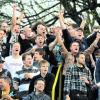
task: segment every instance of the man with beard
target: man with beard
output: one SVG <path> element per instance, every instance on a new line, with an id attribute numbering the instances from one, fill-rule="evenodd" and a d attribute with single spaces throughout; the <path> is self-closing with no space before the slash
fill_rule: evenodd
<path id="1" fill-rule="evenodd" d="M 88 91 L 87 86 L 91 85 L 92 81 L 91 81 L 92 79 L 91 74 L 89 70 L 86 66 L 85 61 L 85 57 L 84 53 L 80 52 L 78 56 L 77 57 L 77 62 L 74 66 L 74 64 L 71 66 L 67 68 L 65 77 L 64 86 L 64 92 L 66 96 L 66 100 L 88 100 L 88 96 L 86 95 L 88 95 Z"/>

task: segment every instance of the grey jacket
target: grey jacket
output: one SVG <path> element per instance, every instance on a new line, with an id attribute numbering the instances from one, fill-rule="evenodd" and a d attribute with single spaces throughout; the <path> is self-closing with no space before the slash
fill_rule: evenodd
<path id="1" fill-rule="evenodd" d="M 37 94 L 34 92 L 30 93 L 32 94 L 27 95 L 27 96 L 22 98 L 22 100 L 51 100 L 50 97 L 42 92 L 42 93 Z"/>

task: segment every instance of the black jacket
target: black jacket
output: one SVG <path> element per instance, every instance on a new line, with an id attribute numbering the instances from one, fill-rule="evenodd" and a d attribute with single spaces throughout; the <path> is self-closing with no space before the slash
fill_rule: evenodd
<path id="1" fill-rule="evenodd" d="M 89 36 L 85 38 L 81 41 L 79 42 L 80 44 L 80 51 L 83 51 L 89 47 L 87 46 L 90 46 L 93 42 L 95 40 L 96 36 L 97 33 L 94 33 Z M 70 45 L 75 39 L 70 36 L 70 34 L 67 29 L 64 29 L 63 31 L 62 29 L 64 41 L 65 46 L 68 50 L 69 52 L 70 50 L 69 51 Z"/>
<path id="2" fill-rule="evenodd" d="M 45 78 L 44 78 L 46 86 L 45 84 L 45 88 L 44 91 L 47 95 L 51 96 L 52 87 L 53 85 L 55 76 L 53 74 L 49 73 L 48 72 Z M 29 89 L 29 93 L 33 92 L 34 88 L 34 84 L 35 80 L 42 77 L 43 78 L 41 75 L 38 75 L 34 77 L 33 78 L 30 83 Z"/>
<path id="3" fill-rule="evenodd" d="M 97 83 L 100 82 L 100 59 L 99 57 L 96 63 L 96 67 L 95 74 L 95 78 Z"/>
<path id="4" fill-rule="evenodd" d="M 51 100 L 50 97 L 42 92 L 42 93 L 37 94 L 34 92 L 30 93 L 32 94 L 27 95 L 27 96 L 22 98 L 22 100 Z"/>

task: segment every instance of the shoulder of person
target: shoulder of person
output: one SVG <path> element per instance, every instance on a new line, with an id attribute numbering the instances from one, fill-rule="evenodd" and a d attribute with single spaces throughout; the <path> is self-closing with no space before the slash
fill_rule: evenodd
<path id="1" fill-rule="evenodd" d="M 55 77 L 56 76 L 52 73 L 47 73 L 47 76 L 51 77 Z"/>
<path id="2" fill-rule="evenodd" d="M 90 70 L 86 65 L 85 68 L 87 71 L 91 71 Z"/>
<path id="3" fill-rule="evenodd" d="M 39 68 L 35 67 L 37 66 L 32 66 L 32 70 L 37 71 L 39 71 Z"/>
<path id="4" fill-rule="evenodd" d="M 22 100 L 32 100 L 33 96 L 34 96 L 34 92 L 33 92 L 29 94 L 25 97 L 22 97 Z"/>
<path id="5" fill-rule="evenodd" d="M 46 94 L 44 94 L 43 99 L 46 100 L 52 100 L 49 98 L 51 97 Z"/>
<path id="6" fill-rule="evenodd" d="M 55 75 L 51 73 L 47 73 L 46 76 L 46 80 L 52 81 L 50 80 L 53 80 L 55 77 Z"/>
<path id="7" fill-rule="evenodd" d="M 5 57 L 5 60 L 8 60 L 12 58 L 12 56 L 9 56 Z"/>
<path id="8" fill-rule="evenodd" d="M 73 64 L 69 66 L 68 66 L 66 70 L 66 74 L 68 75 L 72 73 L 76 66 L 77 65 Z"/>
<path id="9" fill-rule="evenodd" d="M 78 66 L 76 64 L 72 64 L 68 66 L 68 68 L 72 69 Z"/>

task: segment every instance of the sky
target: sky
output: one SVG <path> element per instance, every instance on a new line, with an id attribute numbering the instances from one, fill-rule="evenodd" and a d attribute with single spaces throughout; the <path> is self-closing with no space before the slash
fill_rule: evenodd
<path id="1" fill-rule="evenodd" d="M 41 5 L 42 5 L 43 8 L 46 8 L 51 6 L 59 1 L 58 0 L 36 0 L 37 2 L 40 2 Z M 0 10 L 8 15 L 12 16 L 12 6 L 11 5 L 4 5 L 4 7 Z M 40 8 L 36 6 L 34 2 L 35 0 L 32 0 L 32 2 L 34 6 L 34 8 L 36 10 L 37 13 L 41 11 L 39 8 Z M 52 10 L 55 10 L 58 11 L 60 9 L 60 6 L 54 8 L 54 9 L 52 9 L 47 12 L 51 12 Z M 22 0 L 23 3 L 28 5 L 30 0 Z M 33 10 L 30 9 L 30 7 L 27 7 L 31 13 L 31 14 L 34 14 Z M 52 15 L 47 16 L 44 20 L 47 20 L 48 18 L 52 17 Z M 19 16 L 20 14 L 19 12 L 17 12 L 17 16 Z M 100 11 L 100 8 L 97 8 L 97 11 Z M 24 11 L 28 14 L 28 11 L 27 10 Z M 98 3 L 100 3 L 100 0 L 97 0 Z M 84 13 L 84 16 L 85 16 L 85 13 Z M 67 19 L 67 20 L 70 20 L 70 19 Z M 77 8 L 78 10 L 79 8 Z M 100 13 L 100 12 L 97 12 Z M 92 18 L 92 16 L 91 17 Z M 42 1 L 42 2 L 41 2 Z M 49 1 L 49 2 L 48 2 Z M 18 8 L 19 9 L 19 8 Z M 99 14 L 100 15 L 100 14 Z M 40 15 L 41 16 L 41 15 Z M 97 24 L 97 23 L 96 24 Z"/>
<path id="2" fill-rule="evenodd" d="M 58 0 L 36 0 L 36 2 L 39 2 L 40 5 L 42 5 L 43 8 L 47 8 L 50 7 L 58 2 Z M 1 12 L 3 12 L 8 15 L 12 16 L 12 5 L 5 5 L 2 7 Z M 34 11 L 32 9 L 30 9 L 30 6 L 25 6 L 25 5 L 29 5 L 30 2 L 29 2 L 30 0 L 22 0 L 23 3 L 23 2 L 26 9 L 28 9 L 30 11 L 28 12 L 27 10 L 25 10 L 25 13 L 29 15 L 34 15 L 35 14 Z M 32 0 L 32 4 L 33 4 L 33 6 L 36 12 L 38 13 L 41 12 L 41 9 L 38 6 L 36 6 L 36 4 L 34 3 L 35 0 Z M 48 11 L 47 11 L 47 13 L 52 12 L 52 10 L 55 10 L 58 11 L 60 7 L 60 6 L 58 6 Z M 48 18 L 52 18 L 52 15 L 47 16 L 43 20 L 47 20 Z M 16 15 L 17 15 L 17 17 L 21 14 L 18 11 Z M 45 15 L 45 13 L 42 14 L 42 15 L 39 16 Z M 17 9 L 20 9 L 17 7 Z M 29 12 L 31 12 L 29 13 Z"/>

